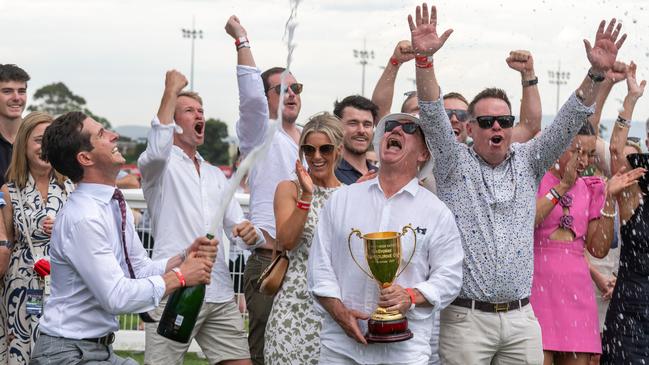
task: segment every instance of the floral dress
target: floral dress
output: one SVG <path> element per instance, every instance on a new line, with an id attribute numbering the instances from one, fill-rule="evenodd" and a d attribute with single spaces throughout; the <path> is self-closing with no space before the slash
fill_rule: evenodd
<path id="1" fill-rule="evenodd" d="M 319 360 L 319 353 L 320 349 L 319 334 L 321 327 L 322 316 L 315 311 L 313 300 L 307 289 L 307 266 L 308 256 L 317 224 L 319 213 L 323 205 L 337 188 L 325 188 L 314 185 L 313 199 L 302 234 L 296 247 L 287 253 L 290 261 L 282 286 L 275 297 L 266 328 L 264 357 L 266 365 L 311 364 L 317 364 Z"/>
<path id="2" fill-rule="evenodd" d="M 31 175 L 30 175 L 25 188 L 20 191 L 24 209 L 20 209 L 18 194 L 15 184 L 11 182 L 7 183 L 13 210 L 14 231 L 16 239 L 7 271 L 4 277 L 4 286 L 2 290 L 2 302 L 0 306 L 0 318 L 6 319 L 6 332 L 0 341 L 7 341 L 0 355 L 0 364 L 28 364 L 31 350 L 38 336 L 38 322 L 41 314 L 27 314 L 27 289 L 44 289 L 44 282 L 33 270 L 34 263 L 33 256 L 42 257 L 49 255 L 49 243 L 50 237 L 43 232 L 42 227 L 43 222 L 47 216 L 54 217 L 62 207 L 68 195 L 73 189 L 73 184 L 67 179 L 64 188 L 60 187 L 53 178 L 50 180 L 47 201 L 43 201 Z M 26 232 L 30 234 L 35 253 L 31 251 L 25 236 Z M 23 211 L 26 216 L 23 220 Z"/>

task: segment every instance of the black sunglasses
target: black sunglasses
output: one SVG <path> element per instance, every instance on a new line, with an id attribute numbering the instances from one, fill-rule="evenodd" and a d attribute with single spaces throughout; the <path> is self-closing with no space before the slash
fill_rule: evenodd
<path id="1" fill-rule="evenodd" d="M 491 129 L 496 121 L 499 123 L 500 127 L 505 129 L 513 127 L 514 122 L 515 118 L 513 115 L 504 115 L 500 116 L 480 116 L 475 118 L 480 128 L 485 129 Z"/>
<path id="2" fill-rule="evenodd" d="M 286 87 L 284 91 L 285 93 L 288 92 L 289 87 L 292 91 L 292 92 L 298 95 L 302 92 L 303 88 L 303 84 L 299 83 L 294 83 L 287 86 Z M 281 84 L 279 84 L 269 88 L 267 91 L 272 90 L 273 90 L 278 94 L 280 94 L 281 88 Z"/>
<path id="3" fill-rule="evenodd" d="M 332 155 L 336 147 L 332 144 L 327 144 L 321 145 L 318 147 L 308 144 L 302 144 L 300 147 L 305 156 L 311 157 L 315 155 L 316 151 L 320 151 L 318 152 L 323 156 L 327 156 Z"/>
<path id="4" fill-rule="evenodd" d="M 469 116 L 468 111 L 464 110 L 454 109 L 445 109 L 447 115 L 450 120 L 454 114 L 459 122 L 466 122 L 469 118 Z"/>
<path id="5" fill-rule="evenodd" d="M 401 126 L 402 129 L 405 133 L 410 134 L 414 134 L 419 126 L 415 123 L 410 122 L 408 123 L 401 123 L 400 121 L 394 120 L 387 120 L 385 123 L 385 133 L 390 132 L 398 126 Z"/>

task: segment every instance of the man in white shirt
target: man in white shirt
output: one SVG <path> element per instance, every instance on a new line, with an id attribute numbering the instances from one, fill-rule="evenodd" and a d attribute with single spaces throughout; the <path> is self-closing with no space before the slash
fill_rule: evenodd
<path id="1" fill-rule="evenodd" d="M 419 168 L 429 157 L 417 117 L 399 113 L 386 116 L 378 125 L 385 125 L 379 151 L 380 166 L 377 178 L 343 187 L 335 192 L 323 208 L 308 263 L 308 288 L 325 310 L 321 334 L 321 364 L 427 364 L 431 353 L 430 338 L 433 326 L 433 313 L 447 306 L 458 294 L 461 286 L 463 252 L 459 233 L 452 213 L 436 196 L 418 184 L 417 173 Z M 350 254 L 347 241 L 352 228 L 359 229 L 363 234 L 387 231 L 399 231 L 410 223 L 416 233 L 416 249 L 412 232 L 401 237 L 402 256 L 401 261 L 402 268 L 412 255 L 412 260 L 390 287 L 382 289 L 356 265 Z M 397 310 L 407 317 L 409 328 L 414 333 L 414 338 L 401 342 L 368 344 L 364 336 L 369 313 L 376 309 L 377 305 L 391 311 Z M 363 268 L 368 271 L 363 244 L 359 239 L 352 239 L 353 254 Z"/>
<path id="2" fill-rule="evenodd" d="M 205 123 L 201 98 L 194 92 L 182 92 L 188 80 L 176 70 L 167 72 L 164 92 L 157 116 L 152 121 L 146 149 L 138 159 L 138 165 L 142 175 L 143 191 L 151 217 L 154 240 L 153 258 L 165 257 L 185 249 L 187 237 L 201 236 L 210 233 L 220 239 L 224 230 L 231 241 L 244 248 L 258 246 L 264 243 L 262 235 L 245 219 L 241 208 L 236 200 L 231 200 L 216 232 L 208 232 L 215 219 L 217 207 L 223 203 L 224 195 L 228 182 L 221 170 L 205 161 L 196 150 L 204 141 Z M 198 342 L 211 364 L 250 364 L 247 340 L 243 321 L 234 297 L 233 285 L 223 250 L 219 250 L 212 274 L 212 282 L 206 289 L 205 299 L 192 336 Z M 181 364 L 190 343 L 184 344 L 169 340 L 156 333 L 157 323 L 145 324 L 146 335 L 145 364 Z M 161 315 L 164 308 L 164 302 L 154 312 L 154 317 Z"/>
<path id="3" fill-rule="evenodd" d="M 125 160 L 117 149 L 118 134 L 104 128 L 97 122 L 80 112 L 70 112 L 56 119 L 47 129 L 43 137 L 42 155 L 56 169 L 78 184 L 57 217 L 50 242 L 51 272 L 51 295 L 47 302 L 40 324 L 40 335 L 35 346 L 30 364 L 60 364 L 83 363 L 138 364 L 131 359 L 124 359 L 114 355 L 111 344 L 114 340 L 114 333 L 119 327 L 117 314 L 143 312 L 155 308 L 163 297 L 183 285 L 190 286 L 210 282 L 210 274 L 216 254 L 216 241 L 200 237 L 195 239 L 185 260 L 180 255 L 157 261 L 149 259 L 135 231 L 132 215 L 115 184 L 116 177 Z"/>
<path id="4" fill-rule="evenodd" d="M 270 263 L 275 242 L 275 220 L 273 206 L 273 201 L 276 188 L 279 182 L 291 178 L 295 168 L 295 162 L 298 158 L 298 144 L 301 131 L 296 122 L 301 106 L 300 94 L 302 90 L 302 84 L 298 83 L 293 75 L 289 73 L 285 79 L 285 85 L 281 123 L 278 127 L 265 157 L 257 161 L 249 174 L 251 222 L 262 231 L 267 244 L 255 248 L 247 262 L 244 274 L 244 287 L 247 307 L 249 311 L 249 334 L 248 339 L 252 360 L 255 365 L 264 364 L 264 336 L 266 324 L 272 305 L 273 297 L 259 293 L 257 283 L 261 274 Z M 237 52 L 237 76 L 239 85 L 240 115 L 236 128 L 242 155 L 246 155 L 263 142 L 271 121 L 278 120 L 278 108 L 280 103 L 281 75 L 285 69 L 280 67 L 271 68 L 263 73 L 256 67 L 246 32 L 236 16 L 231 16 L 225 27 L 227 33 L 234 39 Z"/>

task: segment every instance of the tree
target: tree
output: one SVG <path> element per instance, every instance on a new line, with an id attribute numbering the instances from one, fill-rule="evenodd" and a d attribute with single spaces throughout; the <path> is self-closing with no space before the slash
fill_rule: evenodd
<path id="1" fill-rule="evenodd" d="M 230 163 L 229 148 L 229 144 L 224 141 L 228 136 L 227 124 L 222 121 L 211 118 L 206 121 L 204 135 L 205 133 L 205 140 L 203 145 L 199 146 L 198 151 L 204 159 L 215 165 L 226 165 Z"/>
<path id="2" fill-rule="evenodd" d="M 28 107 L 28 111 L 41 111 L 46 112 L 55 117 L 70 111 L 81 111 L 107 128 L 111 128 L 110 122 L 105 118 L 96 115 L 89 110 L 86 106 L 86 100 L 82 97 L 73 93 L 63 82 L 56 82 L 44 86 L 36 91 L 33 98 L 34 103 Z"/>

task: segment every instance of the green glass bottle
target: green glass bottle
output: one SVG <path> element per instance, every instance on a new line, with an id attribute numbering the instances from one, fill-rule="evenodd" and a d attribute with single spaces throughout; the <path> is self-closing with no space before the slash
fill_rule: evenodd
<path id="1" fill-rule="evenodd" d="M 195 286 L 181 288 L 173 292 L 169 297 L 157 329 L 157 333 L 162 336 L 171 340 L 183 343 L 188 343 L 204 300 L 206 284 L 200 284 Z M 213 235 L 208 234 L 207 238 L 212 239 Z"/>

